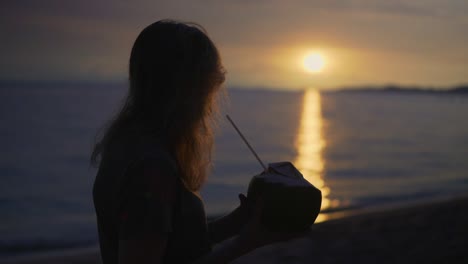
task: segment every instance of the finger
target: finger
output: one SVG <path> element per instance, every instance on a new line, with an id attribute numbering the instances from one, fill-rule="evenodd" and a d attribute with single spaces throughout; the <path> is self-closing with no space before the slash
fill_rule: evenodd
<path id="1" fill-rule="evenodd" d="M 243 194 L 241 193 L 238 195 L 241 205 L 246 205 L 247 201 L 247 197 Z"/>

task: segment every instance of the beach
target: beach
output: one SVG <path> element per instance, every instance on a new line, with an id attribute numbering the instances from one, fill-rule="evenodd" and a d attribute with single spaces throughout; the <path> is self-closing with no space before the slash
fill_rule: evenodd
<path id="1" fill-rule="evenodd" d="M 184 244 L 174 238 L 180 235 L 188 245 L 176 250 L 175 256 L 188 259 L 207 243 L 196 242 L 202 235 L 188 235 L 198 226 L 189 215 L 201 214 L 201 227 L 245 205 L 244 194 L 252 201 L 253 181 L 277 164 L 290 163 L 300 173 L 280 170 L 271 182 L 288 190 L 276 197 L 271 206 L 290 221 L 294 215 L 279 207 L 294 211 L 303 205 L 321 209 L 314 222 L 299 238 L 259 248 L 232 262 L 241 263 L 468 263 L 468 112 L 468 1 L 247 1 L 97 1 L 2 1 L 3 55 L 0 76 L 0 264 L 84 263 L 101 264 L 99 232 L 108 224 L 120 230 L 125 220 L 142 221 L 153 230 L 171 218 L 169 247 Z M 292 183 L 302 178 L 321 192 L 320 206 L 300 194 L 306 185 Z M 242 228 L 227 221 L 211 238 Z M 174 190 L 163 184 L 177 182 L 175 199 L 162 194 Z M 289 221 L 264 214 L 263 218 L 284 224 Z M 194 206 L 185 205 L 185 193 L 195 200 Z M 165 176 L 174 176 L 175 180 L 157 182 Z M 149 179 L 148 184 L 141 184 L 140 178 Z M 145 225 L 131 225 L 140 230 Z"/>
<path id="2" fill-rule="evenodd" d="M 289 92 L 254 89 L 229 89 L 229 96 L 232 107 L 224 112 L 229 113 L 264 163 L 291 161 L 307 180 L 322 191 L 323 214 L 319 215 L 319 221 L 333 217 L 354 214 L 361 210 L 383 209 L 389 206 L 407 206 L 411 203 L 425 203 L 445 197 L 457 197 L 468 193 L 468 124 L 465 120 L 468 112 L 468 97 L 443 95 L 355 92 L 351 93 L 306 91 Z M 23 87 L 1 87 L 0 97 L 4 98 L 3 113 L 13 113 L 4 116 L 4 126 L 0 126 L 2 153 L 0 168 L 0 212 L 0 264 L 6 258 L 61 251 L 97 245 L 96 217 L 92 199 L 93 182 L 98 169 L 89 165 L 90 150 L 96 133 L 117 107 L 126 90 L 124 85 L 31 85 Z M 229 123 L 223 117 L 219 122 L 213 157 L 213 169 L 200 193 L 204 200 L 207 217 L 220 216 L 238 206 L 238 193 L 246 193 L 251 177 L 262 171 L 261 167 Z"/>
<path id="3" fill-rule="evenodd" d="M 238 264 L 247 263 L 380 263 L 468 263 L 468 252 L 465 247 L 468 243 L 468 197 L 464 197 L 407 207 L 371 212 L 315 224 L 305 236 L 297 239 L 260 248 L 238 259 L 234 263 Z M 38 257 L 27 259 L 6 261 L 5 264 L 56 264 L 60 263 L 87 264 L 100 263 L 98 250 L 89 250 L 80 253 Z"/>
<path id="4" fill-rule="evenodd" d="M 278 245 L 269 246 L 255 251 L 234 263 L 242 263 L 468 263 L 468 252 L 465 247 L 468 243 L 468 198 L 461 198 L 452 200 L 402 208 L 386 211 L 369 213 L 346 218 L 329 221 L 315 225 L 306 237 Z"/>

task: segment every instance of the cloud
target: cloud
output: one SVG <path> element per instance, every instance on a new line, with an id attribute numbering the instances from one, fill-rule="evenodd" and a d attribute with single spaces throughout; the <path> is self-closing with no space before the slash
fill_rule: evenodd
<path id="1" fill-rule="evenodd" d="M 254 1 L 242 0 L 159 1 L 149 0 L 126 1 L 122 0 L 80 1 L 46 0 L 5 0 L 1 2 L 0 17 L 0 32 L 7 37 L 2 39 L 0 78 L 26 77 L 30 76 L 52 78 L 61 75 L 71 78 L 113 78 L 126 75 L 126 66 L 131 46 L 138 33 L 148 24 L 163 18 L 172 18 L 197 22 L 206 28 L 219 47 L 234 81 L 241 84 L 248 84 L 253 77 L 243 77 L 255 65 L 260 65 L 265 73 L 254 78 L 256 82 L 280 82 L 271 76 L 281 69 L 281 65 L 271 64 L 270 58 L 293 49 L 299 50 L 308 46 L 325 47 L 331 50 L 342 50 L 341 54 L 378 54 L 371 59 L 411 58 L 414 64 L 431 64 L 435 59 L 445 63 L 447 71 L 460 72 L 454 65 L 466 65 L 468 36 L 466 35 L 468 2 L 459 0 L 415 0 L 411 1 L 393 0 L 320 0 L 316 1 L 302 0 L 258 0 Z M 337 81 L 345 82 L 349 73 L 339 72 Z"/>

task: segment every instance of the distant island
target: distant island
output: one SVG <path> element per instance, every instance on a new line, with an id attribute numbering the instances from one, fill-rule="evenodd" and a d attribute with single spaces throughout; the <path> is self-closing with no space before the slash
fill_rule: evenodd
<path id="1" fill-rule="evenodd" d="M 322 92 L 352 93 L 356 92 L 377 93 L 419 94 L 445 94 L 468 95 L 468 84 L 463 84 L 451 87 L 431 87 L 405 86 L 394 84 L 390 84 L 388 85 L 372 85 L 352 86 L 330 87 L 323 89 L 318 89 Z M 36 81 L 30 80 L 4 80 L 0 79 L 0 89 L 8 89 L 12 88 L 19 89 L 24 88 L 28 89 L 32 88 L 36 89 L 45 88 L 71 88 L 82 89 L 86 88 L 97 89 L 113 89 L 126 90 L 128 85 L 127 81 L 122 80 L 104 81 L 74 80 L 40 80 Z M 230 86 L 227 88 L 237 90 L 253 92 L 261 92 L 265 91 L 279 93 L 294 93 L 302 91 L 301 87 L 288 87 L 250 86 Z"/>
<path id="2" fill-rule="evenodd" d="M 364 92 L 373 92 L 398 93 L 411 94 L 416 93 L 421 94 L 419 93 L 430 94 L 464 94 L 468 95 L 468 85 L 462 85 L 449 88 L 432 88 L 412 87 L 408 87 L 393 85 L 389 85 L 385 86 L 377 86 L 355 87 L 343 87 L 332 91 L 341 93 Z"/>

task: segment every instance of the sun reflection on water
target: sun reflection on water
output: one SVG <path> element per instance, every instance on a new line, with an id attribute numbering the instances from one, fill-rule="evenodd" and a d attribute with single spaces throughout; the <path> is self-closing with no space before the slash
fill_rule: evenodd
<path id="1" fill-rule="evenodd" d="M 312 89 L 310 89 L 304 92 L 302 115 L 296 145 L 298 151 L 298 155 L 294 163 L 297 168 L 301 171 L 305 179 L 322 191 L 322 210 L 331 207 L 331 202 L 328 197 L 330 190 L 325 183 L 323 179 L 323 172 L 325 164 L 322 155 L 322 151 L 325 146 L 325 142 L 322 135 L 321 97 L 319 92 Z M 321 222 L 327 220 L 327 215 L 320 213 L 315 222 Z"/>

